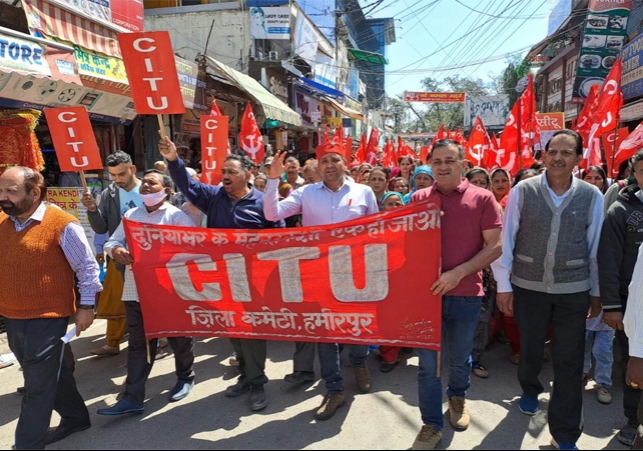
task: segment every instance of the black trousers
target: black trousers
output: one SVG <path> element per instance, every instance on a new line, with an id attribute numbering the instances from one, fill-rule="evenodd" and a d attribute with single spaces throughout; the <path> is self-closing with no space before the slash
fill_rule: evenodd
<path id="1" fill-rule="evenodd" d="M 78 391 L 72 371 L 63 359 L 64 345 L 60 338 L 66 334 L 69 318 L 58 319 L 33 319 L 27 320 L 5 319 L 9 346 L 22 368 L 25 386 L 25 395 L 22 400 L 21 412 L 15 434 L 15 449 L 43 449 L 53 410 L 61 416 L 63 422 L 89 422 L 89 414 L 82 397 Z"/>
<path id="2" fill-rule="evenodd" d="M 293 358 L 293 368 L 294 372 L 305 372 L 314 373 L 314 364 L 316 353 L 316 343 L 312 342 L 295 342 L 296 349 Z"/>
<path id="3" fill-rule="evenodd" d="M 623 404 L 624 414 L 628 420 L 637 421 L 641 424 L 641 423 L 637 416 L 638 411 L 641 398 L 641 390 L 634 389 L 625 383 L 628 363 L 630 358 L 629 353 L 629 340 L 624 331 L 616 331 L 616 338 L 621 350 L 623 393 Z M 627 296 L 621 296 L 621 302 L 624 313 L 627 307 Z"/>
<path id="4" fill-rule="evenodd" d="M 265 385 L 269 380 L 265 374 L 265 366 L 267 351 L 267 340 L 246 339 L 230 338 L 230 341 L 236 354 L 239 365 L 238 370 L 241 377 L 246 379 L 251 385 Z"/>
<path id="5" fill-rule="evenodd" d="M 539 379 L 543 363 L 543 357 L 549 324 L 553 326 L 552 349 L 552 359 L 554 370 L 554 384 L 549 409 L 549 425 L 551 434 L 557 442 L 576 443 L 582 433 L 583 425 L 583 392 L 582 383 L 585 342 L 586 320 L 590 305 L 589 292 L 559 295 L 553 295 L 527 290 L 514 286 L 514 315 L 521 334 L 521 360 L 518 372 L 518 376 L 523 392 L 527 395 L 536 397 L 545 390 Z"/>
<path id="6" fill-rule="evenodd" d="M 126 390 L 123 398 L 137 405 L 142 405 L 145 398 L 145 384 L 154 365 L 158 343 L 158 339 L 146 341 L 142 312 L 139 302 L 124 302 L 126 309 L 126 315 L 129 332 L 128 349 L 128 370 L 126 384 Z M 193 381 L 195 376 L 193 369 L 194 361 L 194 355 L 193 350 L 194 342 L 192 337 L 172 337 L 167 339 L 174 352 L 176 375 L 179 380 L 188 381 Z M 150 357 L 150 363 L 148 363 L 148 346 Z"/>
<path id="7" fill-rule="evenodd" d="M 633 450 L 643 450 L 643 425 L 643 410 L 643 398 L 639 404 L 638 413 L 638 421 L 640 425 L 637 432 L 637 437 L 633 446 Z"/>

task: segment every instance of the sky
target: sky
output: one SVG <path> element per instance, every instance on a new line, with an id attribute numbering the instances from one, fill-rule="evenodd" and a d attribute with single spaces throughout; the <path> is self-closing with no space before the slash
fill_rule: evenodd
<path id="1" fill-rule="evenodd" d="M 367 12 L 372 9 L 370 16 L 378 18 L 391 17 L 395 18 L 397 41 L 388 47 L 388 59 L 386 87 L 389 96 L 395 96 L 405 91 L 422 91 L 421 81 L 426 77 L 441 78 L 457 75 L 490 81 L 490 74 L 498 75 L 506 68 L 508 55 L 518 53 L 524 56 L 529 49 L 546 37 L 549 15 L 558 0 L 385 0 L 380 3 L 376 0 L 360 0 L 363 9 Z"/>

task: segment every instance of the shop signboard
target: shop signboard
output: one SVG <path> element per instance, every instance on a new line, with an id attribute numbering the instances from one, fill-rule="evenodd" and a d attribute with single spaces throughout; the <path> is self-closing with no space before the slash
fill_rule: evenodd
<path id="1" fill-rule="evenodd" d="M 573 104 L 583 104 L 593 85 L 601 85 L 618 57 L 627 35 L 627 25 L 633 0 L 589 0 L 588 13 L 584 31 L 580 55 L 578 61 L 572 100 Z"/>
<path id="2" fill-rule="evenodd" d="M 306 62 L 312 65 L 315 61 L 320 42 L 322 38 L 311 22 L 300 10 L 296 20 L 295 33 L 295 54 L 302 58 Z"/>
<path id="3" fill-rule="evenodd" d="M 95 137 L 86 108 L 82 106 L 61 108 L 48 108 L 44 111 L 61 172 L 74 172 L 92 170 L 103 170 L 103 164 Z"/>
<path id="4" fill-rule="evenodd" d="M 75 12 L 89 16 L 98 22 L 113 24 L 133 32 L 140 32 L 144 30 L 143 4 L 143 0 L 85 0 L 81 1 L 57 0 L 49 0 L 52 4 L 61 6 L 70 9 Z"/>
<path id="5" fill-rule="evenodd" d="M 553 35 L 560 27 L 567 20 L 571 14 L 573 9 L 573 3 L 577 3 L 572 0 L 560 0 L 554 8 L 550 14 L 548 20 L 548 36 Z"/>
<path id="6" fill-rule="evenodd" d="M 183 96 L 176 68 L 176 61 L 168 31 L 158 31 L 154 32 L 132 33 L 118 33 L 118 39 L 132 92 L 136 113 L 153 115 L 166 114 L 183 114 L 185 110 Z"/>
<path id="7" fill-rule="evenodd" d="M 128 124 L 137 115 L 131 97 L 109 93 L 80 85 L 47 78 L 38 78 L 31 75 L 23 75 L 17 72 L 7 73 L 0 71 L 0 106 L 8 108 L 27 108 L 41 111 L 46 107 L 85 106 L 91 119 L 121 124 Z"/>
<path id="8" fill-rule="evenodd" d="M 565 113 L 561 112 L 552 112 L 548 113 L 537 113 L 536 115 L 539 127 L 540 127 L 540 148 L 536 150 L 544 150 L 547 143 L 553 136 L 555 132 L 565 129 Z"/>
<path id="9" fill-rule="evenodd" d="M 288 97 L 289 99 L 288 90 L 288 82 L 286 78 L 271 71 L 266 68 L 262 68 L 261 84 L 271 93 L 279 99 L 288 105 Z"/>
<path id="10" fill-rule="evenodd" d="M 252 39 L 289 40 L 291 36 L 291 11 L 290 7 L 262 7 L 257 6 L 250 8 L 249 12 L 250 16 L 250 35 Z"/>
<path id="11" fill-rule="evenodd" d="M 643 34 L 638 36 L 624 47 L 621 55 L 623 62 L 622 91 L 625 101 L 643 95 Z"/>
<path id="12" fill-rule="evenodd" d="M 466 98 L 466 93 L 454 92 L 413 92 L 405 91 L 403 95 L 403 101 L 408 102 L 421 102 L 444 103 L 464 103 Z"/>
<path id="13" fill-rule="evenodd" d="M 508 117 L 510 109 L 509 106 L 509 95 L 499 95 L 497 96 L 481 96 L 475 97 L 471 96 L 467 96 L 465 104 L 465 116 L 464 125 L 471 128 L 475 121 L 476 117 L 479 116 L 486 128 L 504 126 Z"/>

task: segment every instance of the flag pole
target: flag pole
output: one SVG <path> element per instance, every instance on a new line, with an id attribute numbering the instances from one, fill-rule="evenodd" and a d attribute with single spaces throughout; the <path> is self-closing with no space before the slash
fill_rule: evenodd
<path id="1" fill-rule="evenodd" d="M 611 174 L 609 174 L 609 178 L 614 178 L 613 173 L 614 175 L 614 167 L 615 163 L 616 155 L 618 151 L 618 131 L 620 124 L 620 113 L 616 118 L 616 123 L 614 133 L 614 146 L 612 154 Z"/>

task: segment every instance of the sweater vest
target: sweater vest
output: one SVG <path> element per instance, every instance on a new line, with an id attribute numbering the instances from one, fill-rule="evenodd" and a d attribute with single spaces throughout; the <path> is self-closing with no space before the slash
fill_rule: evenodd
<path id="1" fill-rule="evenodd" d="M 0 315 L 12 319 L 60 318 L 69 317 L 75 313 L 74 273 L 60 245 L 61 235 L 69 223 L 78 221 L 71 215 L 57 208 L 48 205 L 42 222 L 34 221 L 23 230 L 18 232 L 13 221 L 5 213 L 0 213 L 0 297 Z"/>
<path id="2" fill-rule="evenodd" d="M 587 230 L 592 221 L 595 204 L 600 193 L 587 183 L 579 181 L 573 190 L 557 209 L 549 190 L 544 183 L 543 175 L 526 180 L 518 185 L 520 208 L 520 223 L 514 251 L 514 261 L 512 283 L 524 289 L 551 294 L 565 294 L 578 293 L 590 290 L 589 247 L 587 236 Z"/>

